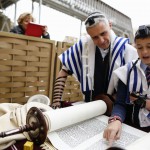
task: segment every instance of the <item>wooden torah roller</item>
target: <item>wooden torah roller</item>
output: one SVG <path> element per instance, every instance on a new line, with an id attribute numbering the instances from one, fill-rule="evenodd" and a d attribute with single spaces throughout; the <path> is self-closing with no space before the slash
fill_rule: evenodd
<path id="1" fill-rule="evenodd" d="M 48 126 L 45 118 L 41 110 L 36 107 L 31 107 L 33 108 L 30 108 L 27 114 L 26 121 L 26 125 L 22 126 L 21 126 L 18 128 L 3 132 L 0 133 L 0 138 L 4 138 L 4 137 L 17 134 L 25 132 L 28 132 L 30 139 L 34 142 L 39 145 L 44 143 L 46 139 L 48 130 Z"/>

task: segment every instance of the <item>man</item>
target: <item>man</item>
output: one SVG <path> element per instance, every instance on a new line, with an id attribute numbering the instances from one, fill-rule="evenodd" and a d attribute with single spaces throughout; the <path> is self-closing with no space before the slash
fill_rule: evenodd
<path id="1" fill-rule="evenodd" d="M 117 96 L 115 104 L 112 113 L 111 118 L 110 116 L 108 123 L 109 121 L 108 127 L 105 129 L 104 134 L 104 138 L 109 141 L 110 145 L 112 145 L 112 142 L 120 138 L 121 132 L 121 126 L 122 122 L 123 122 L 137 128 L 147 132 L 150 132 L 150 25 L 145 26 L 145 25 L 141 26 L 140 26 L 135 35 L 135 43 L 139 57 L 140 58 L 135 61 L 130 62 L 124 66 L 121 67 L 115 70 L 113 74 L 114 78 L 114 83 L 118 86 L 117 91 Z"/>
<path id="2" fill-rule="evenodd" d="M 111 29 L 112 25 L 104 15 L 99 12 L 91 13 L 85 21 L 85 24 L 88 35 L 81 38 L 79 42 L 74 45 L 62 54 L 59 57 L 63 65 L 62 69 L 59 73 L 55 83 L 52 107 L 54 108 L 61 107 L 61 99 L 66 79 L 68 74 L 74 74 L 80 82 L 82 91 L 85 96 L 85 103 L 96 99 L 100 99 L 105 98 L 98 95 L 102 94 L 106 94 L 112 99 L 110 95 L 108 95 L 108 90 L 113 92 L 114 87 L 110 84 L 112 71 L 132 60 L 137 58 L 137 53 L 135 48 L 128 44 L 128 39 L 116 36 L 115 34 Z M 113 106 L 111 100 L 105 100 L 106 104 Z"/>

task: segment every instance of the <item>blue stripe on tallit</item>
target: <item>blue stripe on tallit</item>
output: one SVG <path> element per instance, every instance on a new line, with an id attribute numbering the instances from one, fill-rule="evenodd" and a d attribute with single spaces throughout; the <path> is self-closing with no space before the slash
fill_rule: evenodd
<path id="1" fill-rule="evenodd" d="M 113 49 L 112 53 L 112 57 L 113 56 L 116 49 L 123 38 L 120 38 L 120 39 L 116 44 Z M 116 37 L 115 41 L 117 39 Z"/>
<path id="2" fill-rule="evenodd" d="M 71 67 L 70 59 L 68 59 L 69 57 L 69 50 L 67 50 L 67 56 L 69 68 L 71 72 L 73 72 L 72 65 Z"/>
<path id="3" fill-rule="evenodd" d="M 128 40 L 127 38 L 126 41 L 125 39 L 123 43 L 116 54 L 114 59 L 113 60 L 112 65 L 110 69 L 108 81 L 109 84 L 110 80 L 114 66 L 116 60 L 120 52 L 121 53 L 123 51 L 123 47 L 124 45 Z M 116 49 L 116 45 L 120 45 L 119 44 L 118 42 L 122 42 L 120 41 L 124 38 L 121 38 L 117 43 L 115 46 Z"/>
<path id="4" fill-rule="evenodd" d="M 65 62 L 65 55 L 66 54 L 62 53 L 62 63 L 64 66 Z"/>
<path id="5" fill-rule="evenodd" d="M 134 78 L 133 91 L 136 91 L 137 85 L 137 69 L 138 68 L 134 67 Z"/>
<path id="6" fill-rule="evenodd" d="M 82 41 L 80 39 L 79 44 L 81 52 L 81 56 L 82 55 L 83 49 Z"/>
<path id="7" fill-rule="evenodd" d="M 82 67 L 83 64 L 81 62 L 81 76 L 79 80 L 81 84 L 81 90 L 84 91 L 84 89 L 83 84 L 84 86 L 83 81 L 83 65 Z M 80 39 L 79 43 L 81 55 L 82 55 L 83 49 L 82 41 Z M 81 61 L 82 61 L 82 60 L 81 59 Z"/>
<path id="8" fill-rule="evenodd" d="M 88 81 L 88 77 L 86 75 L 86 83 L 87 87 L 86 85 L 86 91 L 89 91 L 89 86 Z"/>
<path id="9" fill-rule="evenodd" d="M 84 91 L 83 84 L 83 71 L 81 71 L 81 81 L 80 79 L 81 86 L 81 90 Z M 81 70 L 83 68 L 82 66 Z"/>
<path id="10" fill-rule="evenodd" d="M 125 60 L 123 56 L 123 50 L 125 49 L 123 49 L 120 54 L 120 57 L 121 61 L 120 66 L 126 65 L 125 64 Z"/>
<path id="11" fill-rule="evenodd" d="M 125 62 L 125 58 L 123 56 L 123 52 L 122 54 L 122 65 L 124 65 L 128 62 Z M 129 44 L 129 39 L 127 39 L 127 40 Z M 124 46 L 124 51 L 125 49 L 125 44 Z"/>
<path id="12" fill-rule="evenodd" d="M 81 54 L 80 56 L 79 51 L 77 43 L 76 42 L 75 46 L 77 57 L 78 62 L 79 64 L 80 69 L 81 67 Z M 80 47 L 80 51 L 82 49 L 80 45 L 79 44 Z M 78 43 L 81 44 L 83 43 Z"/>
<path id="13" fill-rule="evenodd" d="M 141 93 L 143 93 L 143 86 L 141 81 L 140 92 Z"/>
<path id="14" fill-rule="evenodd" d="M 80 76 L 79 71 L 77 65 L 77 64 L 73 50 L 73 47 L 71 47 L 71 54 L 72 62 L 76 72 L 78 80 L 79 78 L 80 80 Z M 78 50 L 76 49 L 75 49 L 76 51 Z"/>
<path id="15" fill-rule="evenodd" d="M 126 63 L 124 58 L 123 57 L 123 61 L 122 65 L 125 65 Z"/>
<path id="16" fill-rule="evenodd" d="M 121 55 L 123 55 L 121 51 L 120 55 L 121 61 L 120 66 L 122 66 L 123 62 L 123 56 Z"/>
<path id="17" fill-rule="evenodd" d="M 121 61 L 120 66 L 121 66 L 125 65 L 126 61 L 125 63 L 125 58 L 123 56 L 123 50 L 120 54 Z M 125 49 L 125 44 L 123 49 L 124 51 Z"/>

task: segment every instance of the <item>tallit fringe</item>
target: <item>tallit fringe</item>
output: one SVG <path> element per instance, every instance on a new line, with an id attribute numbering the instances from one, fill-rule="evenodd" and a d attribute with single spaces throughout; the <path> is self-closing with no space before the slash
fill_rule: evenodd
<path id="1" fill-rule="evenodd" d="M 58 150 L 56 148 L 51 145 L 49 141 L 45 141 L 42 145 L 39 146 L 44 150 Z"/>

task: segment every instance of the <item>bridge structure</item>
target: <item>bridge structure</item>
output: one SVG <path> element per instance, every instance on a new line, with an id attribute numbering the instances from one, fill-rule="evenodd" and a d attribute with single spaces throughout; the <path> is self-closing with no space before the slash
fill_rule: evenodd
<path id="1" fill-rule="evenodd" d="M 70 15 L 79 19 L 82 21 L 84 21 L 87 16 L 92 12 L 97 11 L 99 11 L 107 16 L 108 19 L 112 21 L 113 27 L 113 29 L 118 36 L 129 37 L 131 42 L 133 42 L 133 30 L 132 25 L 131 18 L 129 17 L 117 10 L 100 0 L 32 0 L 33 2 L 37 2 L 39 3 L 39 7 L 41 7 L 41 4 L 52 8 L 62 12 L 66 14 Z M 39 15 L 40 17 L 40 14 Z"/>
<path id="2" fill-rule="evenodd" d="M 107 16 L 108 19 L 111 20 L 111 21 L 113 25 L 113 29 L 118 36 L 129 37 L 132 44 L 133 40 L 133 30 L 132 25 L 131 18 L 129 17 L 117 10 L 100 0 L 31 0 L 33 6 L 34 2 L 35 2 L 39 4 L 39 20 L 40 22 L 41 14 L 41 9 L 42 5 L 49 7 L 64 13 L 77 18 L 81 20 L 82 21 L 84 21 L 88 15 L 92 12 L 97 11 L 99 11 Z M 16 4 L 16 3 L 21 0 L 0 0 L 1 6 L 3 6 L 4 9 L 12 4 Z M 14 8 L 17 9 L 17 7 Z M 34 7 L 32 7 L 33 9 L 34 9 Z"/>

